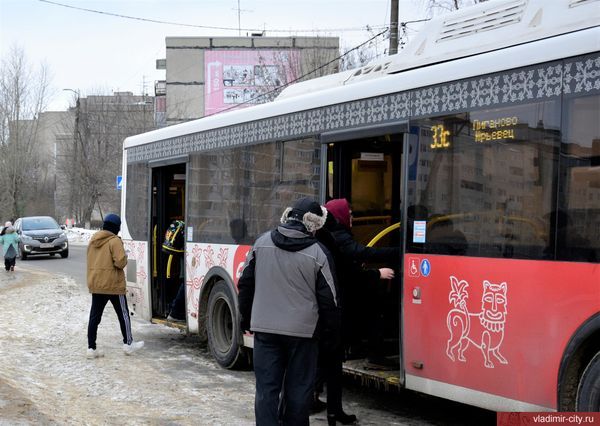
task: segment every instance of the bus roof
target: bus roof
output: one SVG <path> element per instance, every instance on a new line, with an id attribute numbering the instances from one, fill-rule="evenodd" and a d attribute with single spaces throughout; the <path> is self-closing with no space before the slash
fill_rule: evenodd
<path id="1" fill-rule="evenodd" d="M 165 139 L 323 106 L 455 80 L 596 51 L 600 48 L 597 6 L 599 0 L 498 0 L 487 2 L 442 16 L 428 22 L 422 32 L 399 54 L 381 59 L 361 68 L 298 83 L 285 89 L 275 101 L 243 109 L 218 114 L 125 138 L 124 149 Z M 557 44 L 551 39 L 556 36 L 573 32 Z M 535 49 L 528 48 L 526 43 L 542 40 Z M 510 55 L 501 49 L 513 47 Z M 593 32 L 576 32 L 594 27 Z M 344 90 L 349 83 L 353 90 Z M 482 53 L 488 54 L 473 58 Z M 422 68 L 427 65 L 427 71 Z"/>
<path id="2" fill-rule="evenodd" d="M 360 68 L 295 84 L 283 90 L 278 99 L 283 99 L 338 85 L 345 85 L 425 66 L 492 51 L 599 25 L 598 24 L 598 9 L 591 11 L 589 7 L 577 7 L 593 3 L 598 7 L 597 0 L 495 0 L 485 2 L 438 17 L 427 22 L 417 36 L 402 50 L 398 54 L 379 59 Z"/>

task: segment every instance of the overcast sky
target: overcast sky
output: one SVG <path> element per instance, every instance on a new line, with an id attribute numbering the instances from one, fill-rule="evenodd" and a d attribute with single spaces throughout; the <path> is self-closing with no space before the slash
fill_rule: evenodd
<path id="1" fill-rule="evenodd" d="M 5 57 L 9 49 L 16 45 L 23 48 L 30 63 L 35 64 L 45 61 L 49 66 L 52 77 L 53 96 L 48 110 L 65 110 L 73 101 L 73 93 L 61 89 L 68 88 L 78 91 L 83 95 L 127 90 L 140 95 L 145 80 L 145 91 L 152 96 L 154 81 L 165 78 L 165 71 L 155 70 L 155 59 L 165 58 L 165 36 L 238 36 L 238 0 L 53 0 L 49 2 L 38 0 L 0 0 L 0 56 Z M 389 23 L 390 0 L 239 0 L 241 12 L 241 35 L 247 35 L 249 29 L 266 29 L 267 36 L 314 35 L 340 36 L 342 46 L 352 47 L 368 39 L 369 33 L 361 29 L 370 26 L 378 32 Z M 400 21 L 422 18 L 425 14 L 420 0 L 400 0 Z M 223 27 L 231 29 L 213 29 L 163 24 L 112 16 L 106 13 L 199 26 Z M 79 9 L 90 9 L 104 13 L 89 12 Z M 71 9 L 51 2 L 76 7 Z M 338 31 L 338 29 L 357 29 L 354 31 Z M 382 42 L 382 48 L 387 46 L 388 41 Z M 273 30 L 286 30 L 291 32 L 277 32 Z M 315 32 L 299 32 L 307 29 Z"/>

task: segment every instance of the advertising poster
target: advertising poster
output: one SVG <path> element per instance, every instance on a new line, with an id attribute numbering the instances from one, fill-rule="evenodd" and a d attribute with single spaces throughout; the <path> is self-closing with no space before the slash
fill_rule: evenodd
<path id="1" fill-rule="evenodd" d="M 205 54 L 205 115 L 212 115 L 237 105 L 241 108 L 265 102 L 273 98 L 265 94 L 276 88 L 286 84 L 299 76 L 299 67 L 298 52 L 294 50 L 207 50 Z"/>

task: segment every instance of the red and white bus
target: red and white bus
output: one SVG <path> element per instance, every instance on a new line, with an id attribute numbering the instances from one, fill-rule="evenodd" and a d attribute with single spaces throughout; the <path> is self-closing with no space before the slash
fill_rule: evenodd
<path id="1" fill-rule="evenodd" d="M 273 102 L 213 116 L 127 138 L 124 144 L 123 235 L 130 257 L 127 271 L 129 306 L 137 317 L 163 322 L 180 281 L 186 285 L 186 330 L 205 338 L 218 364 L 230 369 L 247 361 L 253 339 L 238 329 L 236 284 L 252 239 L 276 224 L 284 208 L 303 195 L 325 200 L 345 197 L 352 203 L 355 238 L 365 243 L 377 236 L 380 245 L 401 245 L 403 254 L 395 267 L 400 273 L 379 306 L 384 316 L 387 356 L 399 359 L 400 370 L 386 373 L 362 369 L 359 360 L 347 361 L 345 370 L 388 386 L 396 386 L 500 411 L 600 411 L 600 36 L 598 2 L 581 0 L 505 0 L 488 2 L 427 22 L 425 29 L 404 51 L 368 66 L 290 86 Z M 168 256 L 160 250 L 162 236 L 172 219 L 185 220 L 185 253 L 167 268 Z"/>

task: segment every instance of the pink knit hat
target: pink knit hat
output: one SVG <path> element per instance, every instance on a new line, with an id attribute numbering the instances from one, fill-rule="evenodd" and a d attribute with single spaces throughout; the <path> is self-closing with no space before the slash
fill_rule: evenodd
<path id="1" fill-rule="evenodd" d="M 344 198 L 340 199 L 335 199 L 331 200 L 325 204 L 326 209 L 335 217 L 338 222 L 350 230 L 350 207 L 348 201 Z"/>

